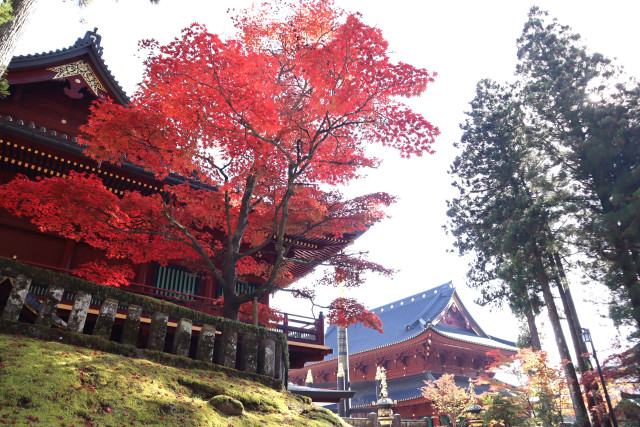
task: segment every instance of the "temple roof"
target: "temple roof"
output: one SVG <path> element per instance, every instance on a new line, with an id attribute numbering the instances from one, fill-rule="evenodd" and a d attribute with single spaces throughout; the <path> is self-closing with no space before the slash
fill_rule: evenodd
<path id="1" fill-rule="evenodd" d="M 103 49 L 100 45 L 101 37 L 97 32 L 97 27 L 92 31 L 87 31 L 83 38 L 78 38 L 74 44 L 66 48 L 35 54 L 20 55 L 13 57 L 8 67 L 8 80 L 11 85 L 11 74 L 23 70 L 46 67 L 55 64 L 62 64 L 72 62 L 72 60 L 84 56 L 88 57 L 92 66 L 100 79 L 100 82 L 106 86 L 106 91 L 123 105 L 129 104 L 130 100 L 124 91 L 110 71 L 103 59 L 102 55 Z"/>
<path id="2" fill-rule="evenodd" d="M 516 351 L 515 343 L 493 337 L 486 334 L 469 314 L 460 300 L 451 282 L 444 284 L 376 308 L 370 311 L 377 313 L 383 323 L 383 334 L 359 324 L 351 325 L 348 329 L 348 339 L 349 351 L 351 355 L 391 345 L 409 340 L 429 330 L 445 337 L 459 341 L 471 343 L 488 347 Z M 466 322 L 466 328 L 447 325 L 442 321 L 443 317 L 452 306 Z M 333 349 L 334 353 L 324 360 L 329 360 L 337 357 L 337 326 L 332 326 L 327 329 L 325 336 L 325 343 Z"/>
<path id="3" fill-rule="evenodd" d="M 425 381 L 431 381 L 439 378 L 444 374 L 434 374 L 428 372 L 419 374 L 387 380 L 387 390 L 389 398 L 399 402 L 420 398 L 422 395 L 420 388 L 425 387 Z M 375 381 L 354 381 L 350 382 L 351 390 L 357 392 L 351 401 L 351 407 L 355 408 L 372 407 L 372 401 L 377 400 L 375 397 Z M 469 377 L 455 375 L 454 379 L 455 383 L 458 387 L 465 388 L 469 387 Z M 477 395 L 489 390 L 489 385 L 474 386 Z M 329 385 L 327 384 L 316 384 L 320 387 Z M 331 405 L 326 407 L 331 409 Z"/>

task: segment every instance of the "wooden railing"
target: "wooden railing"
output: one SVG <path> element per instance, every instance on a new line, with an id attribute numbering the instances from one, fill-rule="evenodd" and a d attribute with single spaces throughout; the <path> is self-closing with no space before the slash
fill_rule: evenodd
<path id="1" fill-rule="evenodd" d="M 175 354 L 248 372 L 262 374 L 286 384 L 288 352 L 286 335 L 263 328 L 214 316 L 154 298 L 97 284 L 0 257 L 0 282 L 8 295 L 1 317 L 7 327 L 30 319 L 25 314 L 32 313 L 33 322 L 43 330 L 55 327 L 77 334 L 87 334 L 142 349 Z"/>
<path id="2" fill-rule="evenodd" d="M 125 291 L 167 301 L 193 310 L 214 316 L 222 316 L 222 311 L 218 301 L 212 298 L 165 289 L 160 289 L 153 286 L 130 282 L 129 286 L 120 289 Z M 289 313 L 282 313 L 283 318 L 282 323 L 267 326 L 272 330 L 284 333 L 289 341 L 324 345 L 324 318 L 321 312 L 318 319 Z M 24 261 L 20 261 L 30 265 L 69 275 L 69 271 L 61 268 Z M 240 319 L 250 324 L 252 319 Z"/>
<path id="3" fill-rule="evenodd" d="M 317 319 L 293 314 L 283 313 L 283 322 L 270 328 L 272 329 L 281 332 L 287 336 L 288 341 L 307 342 L 320 345 L 324 345 L 324 317 L 322 311 Z"/>

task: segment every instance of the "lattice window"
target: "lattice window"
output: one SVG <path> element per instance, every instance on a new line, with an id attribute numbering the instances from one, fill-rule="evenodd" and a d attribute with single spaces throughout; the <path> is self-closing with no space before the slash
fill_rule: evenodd
<path id="1" fill-rule="evenodd" d="M 247 282 L 238 282 L 236 285 L 236 293 L 237 295 L 241 295 L 249 293 L 253 291 L 259 287 L 259 285 Z M 221 286 L 218 286 L 217 296 L 220 297 L 225 295 Z M 262 300 L 261 296 L 258 300 Z"/>
<path id="2" fill-rule="evenodd" d="M 201 279 L 195 274 L 183 268 L 170 266 L 164 267 L 158 264 L 154 276 L 154 285 L 159 289 L 155 292 L 160 295 L 191 300 L 195 298 L 188 296 L 175 294 L 174 292 L 178 292 L 186 294 L 199 295 Z M 175 291 L 173 292 L 166 292 L 168 291 Z"/>

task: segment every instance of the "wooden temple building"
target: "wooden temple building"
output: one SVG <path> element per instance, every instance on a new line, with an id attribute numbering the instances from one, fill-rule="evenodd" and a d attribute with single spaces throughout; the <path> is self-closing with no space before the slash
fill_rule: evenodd
<path id="1" fill-rule="evenodd" d="M 357 392 L 351 401 L 351 416 L 360 416 L 376 410 L 375 381 L 377 367 L 383 367 L 386 371 L 388 397 L 398 402 L 393 411 L 405 418 L 430 418 L 438 426 L 438 418 L 431 404 L 421 396 L 420 388 L 424 386 L 424 381 L 436 379 L 445 373 L 454 374 L 457 385 L 466 388 L 470 379 L 475 379 L 484 373 L 484 369 L 491 361 L 486 352 L 496 349 L 510 355 L 517 353 L 516 344 L 486 334 L 465 308 L 451 282 L 373 309 L 383 322 L 383 334 L 358 324 L 347 328 L 348 342 L 350 387 Z M 321 362 L 311 363 L 304 368 L 290 371 L 290 381 L 295 384 L 303 385 L 310 369 L 314 388 L 335 388 L 337 379 L 337 328 L 333 325 L 327 329 L 324 342 L 335 350 Z M 485 390 L 481 387 L 475 387 L 479 394 Z"/>
<path id="2" fill-rule="evenodd" d="M 152 174 L 133 164 L 118 166 L 97 162 L 83 155 L 83 148 L 77 144 L 78 128 L 88 120 L 91 103 L 104 96 L 122 105 L 129 104 L 129 99 L 103 61 L 100 35 L 94 29 L 69 47 L 44 53 L 14 57 L 8 67 L 6 77 L 10 85 L 10 96 L 0 99 L 0 183 L 8 182 L 18 173 L 33 179 L 40 176 L 66 176 L 71 170 L 96 174 L 108 189 L 119 196 L 128 190 L 136 190 L 144 194 L 155 192 L 164 184 L 175 184 L 185 182 L 183 178 L 171 175 L 162 182 L 157 181 Z M 63 273 L 69 273 L 83 264 L 104 258 L 102 252 L 85 244 L 40 231 L 27 221 L 0 211 L 0 256 Z M 210 314 L 218 314 L 211 303 L 222 294 L 213 278 L 200 277 L 181 267 L 178 259 L 174 265 L 163 266 L 150 263 L 135 266 L 136 275 L 127 290 L 161 298 Z M 332 349 L 324 345 L 324 320 L 284 314 L 284 321 L 276 327 L 289 337 L 290 367 L 302 367 L 305 362 L 321 360 Z M 298 239 L 292 249 L 292 256 L 313 261 L 337 253 L 351 242 L 351 237 L 340 239 Z M 313 269 L 312 265 L 300 263 L 289 267 L 294 278 L 299 278 Z M 264 294 L 263 301 L 268 304 L 269 296 Z"/>

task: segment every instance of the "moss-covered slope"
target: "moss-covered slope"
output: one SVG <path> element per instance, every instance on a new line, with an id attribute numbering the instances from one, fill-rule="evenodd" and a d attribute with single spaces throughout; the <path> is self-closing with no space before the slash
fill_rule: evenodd
<path id="1" fill-rule="evenodd" d="M 347 425 L 328 411 L 308 404 L 301 398 L 243 379 L 234 378 L 225 373 L 202 370 L 183 370 L 144 360 L 125 357 L 78 347 L 17 336 L 0 334 L 0 424 L 61 426 L 84 425 L 102 426 L 159 425 L 176 426 L 180 425 L 215 426 L 322 426 Z M 224 415 L 213 407 L 211 400 L 219 395 L 226 395 L 242 403 L 244 410 L 242 415 L 234 416 Z"/>

